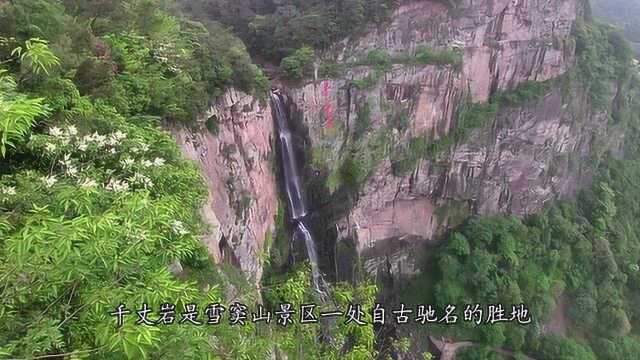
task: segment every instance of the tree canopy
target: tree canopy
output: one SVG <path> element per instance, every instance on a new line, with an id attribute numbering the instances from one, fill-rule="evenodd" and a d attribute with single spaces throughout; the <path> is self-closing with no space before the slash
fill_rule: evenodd
<path id="1" fill-rule="evenodd" d="M 91 2 L 78 1 L 17 1 L 0 5 L 0 257 L 0 319 L 0 357 L 25 358 L 51 357 L 90 358 L 216 359 L 229 358 L 264 359 L 275 353 L 306 358 L 338 358 L 367 359 L 372 356 L 373 328 L 340 324 L 334 333 L 334 343 L 318 343 L 321 325 L 298 327 L 263 326 L 247 322 L 246 326 L 235 326 L 224 320 L 217 326 L 194 326 L 181 324 L 144 326 L 136 324 L 135 311 L 145 304 L 156 311 L 167 303 L 174 303 L 177 313 L 194 305 L 202 312 L 209 304 L 237 301 L 253 307 L 261 303 L 274 311 L 280 298 L 298 305 L 315 300 L 306 283 L 310 272 L 304 267 L 291 272 L 261 294 L 235 269 L 214 264 L 198 237 L 206 228 L 198 213 L 208 193 L 197 167 L 184 159 L 174 139 L 162 127 L 164 121 L 190 122 L 209 101 L 231 86 L 260 93 L 266 86 L 266 79 L 249 58 L 241 41 L 219 26 L 205 26 L 179 17 L 165 2 L 149 0 Z M 359 286 L 335 285 L 336 304 L 371 304 L 376 288 L 365 284 Z M 111 313 L 122 304 L 132 311 L 119 328 Z M 241 289 L 239 299 L 228 295 Z"/>

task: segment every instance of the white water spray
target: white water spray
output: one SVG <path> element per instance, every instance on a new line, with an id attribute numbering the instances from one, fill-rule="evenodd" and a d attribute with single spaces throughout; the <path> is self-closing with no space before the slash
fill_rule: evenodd
<path id="1" fill-rule="evenodd" d="M 292 141 L 292 136 L 288 124 L 283 99 L 274 91 L 271 96 L 275 111 L 278 133 L 281 146 L 281 155 L 282 165 L 284 172 L 284 181 L 287 198 L 291 212 L 292 219 L 297 223 L 296 232 L 304 238 L 305 245 L 312 272 L 312 283 L 315 291 L 323 298 L 327 295 L 326 291 L 327 287 L 318 266 L 316 246 L 313 236 L 304 221 L 305 216 L 309 213 L 297 168 L 298 165 L 296 161 L 295 150 Z"/>

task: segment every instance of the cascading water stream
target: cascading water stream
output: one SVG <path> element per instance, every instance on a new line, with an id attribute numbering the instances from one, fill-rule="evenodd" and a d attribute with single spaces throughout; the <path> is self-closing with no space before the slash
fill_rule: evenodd
<path id="1" fill-rule="evenodd" d="M 308 256 L 311 265 L 312 277 L 312 282 L 316 291 L 322 294 L 324 291 L 320 286 L 324 287 L 323 280 L 317 264 L 317 254 L 316 249 L 315 242 L 310 232 L 307 228 L 303 221 L 299 221 L 297 225 L 297 230 L 301 233 L 304 238 Z"/>
<path id="2" fill-rule="evenodd" d="M 305 223 L 305 218 L 309 212 L 304 195 L 299 174 L 298 173 L 295 151 L 292 141 L 292 136 L 289 128 L 283 100 L 279 94 L 275 91 L 271 93 L 272 104 L 275 110 L 276 122 L 281 148 L 281 155 L 282 165 L 284 172 L 284 182 L 286 194 L 293 221 L 297 223 L 296 230 L 296 234 L 303 237 L 309 261 L 311 266 L 312 278 L 312 283 L 315 290 L 323 299 L 327 294 L 327 287 L 319 270 L 317 257 L 316 246 L 313 236 Z"/>
<path id="3" fill-rule="evenodd" d="M 286 113 L 284 107 L 284 103 L 278 94 L 272 93 L 272 101 L 274 105 L 276 115 L 277 129 L 281 146 L 281 155 L 282 165 L 284 172 L 284 176 L 285 188 L 291 214 L 294 221 L 299 221 L 307 215 L 307 207 L 301 184 L 300 178 L 298 173 L 295 152 L 292 140 L 292 136 L 288 125 Z"/>

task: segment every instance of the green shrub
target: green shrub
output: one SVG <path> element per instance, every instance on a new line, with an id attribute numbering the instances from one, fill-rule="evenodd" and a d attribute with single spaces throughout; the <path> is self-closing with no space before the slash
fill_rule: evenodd
<path id="1" fill-rule="evenodd" d="M 358 108 L 354 135 L 356 139 L 359 139 L 369 131 L 371 127 L 371 112 L 370 105 L 368 101 L 364 101 Z"/>
<path id="2" fill-rule="evenodd" d="M 458 52 L 449 50 L 443 51 L 433 52 L 427 49 L 424 49 L 417 52 L 415 56 L 417 62 L 423 64 L 432 64 L 443 65 L 448 64 L 455 65 L 461 63 L 462 59 L 460 54 Z"/>
<path id="3" fill-rule="evenodd" d="M 577 71 L 578 79 L 588 92 L 594 105 L 598 108 L 603 108 L 608 105 L 612 97 L 610 83 L 614 80 L 619 80 L 624 83 L 629 79 L 630 62 L 632 58 L 632 52 L 629 46 L 617 30 L 610 26 L 594 23 L 589 23 L 579 20 L 574 23 L 573 34 L 576 40 L 576 53 L 578 57 Z"/>
<path id="4" fill-rule="evenodd" d="M 542 82 L 529 81 L 519 84 L 518 87 L 512 91 L 508 91 L 499 93 L 492 98 L 492 102 L 502 105 L 511 106 L 522 104 L 539 99 L 543 96 L 548 93 L 551 87 L 551 82 Z"/>
<path id="5" fill-rule="evenodd" d="M 410 144 L 395 155 L 392 166 L 395 174 L 400 175 L 414 169 L 420 159 L 427 158 L 434 158 L 443 151 L 449 150 L 452 146 L 465 140 L 474 129 L 480 128 L 493 120 L 502 106 L 514 106 L 539 99 L 550 90 L 550 82 L 539 83 L 533 82 L 525 82 L 512 91 L 506 91 L 495 94 L 488 103 L 473 103 L 467 102 L 462 104 L 457 111 L 455 119 L 455 128 L 449 133 L 428 144 L 426 139 L 422 137 L 411 139 Z"/>
<path id="6" fill-rule="evenodd" d="M 372 88 L 376 86 L 381 78 L 384 74 L 384 73 L 374 70 L 373 72 L 366 76 L 360 79 L 353 80 L 352 84 L 358 89 L 363 90 L 367 90 Z"/>
<path id="7" fill-rule="evenodd" d="M 346 68 L 344 64 L 340 64 L 333 62 L 323 62 L 319 68 L 319 76 L 324 77 L 330 78 L 334 78 L 339 77 L 343 73 Z"/>
<path id="8" fill-rule="evenodd" d="M 293 80 L 299 80 L 311 73 L 314 57 L 314 53 L 313 49 L 307 46 L 304 46 L 296 51 L 292 54 L 282 59 L 280 66 L 280 68 L 284 75 L 286 77 Z"/>
<path id="9" fill-rule="evenodd" d="M 215 115 L 210 117 L 206 120 L 205 125 L 208 130 L 212 135 L 217 136 L 219 133 L 219 126 L 217 117 Z"/>
<path id="10" fill-rule="evenodd" d="M 540 342 L 540 347 L 536 350 L 536 355 L 541 358 L 546 359 L 571 360 L 595 360 L 596 358 L 591 349 L 587 346 L 581 344 L 571 339 L 564 338 L 558 335 L 545 335 Z"/>
<path id="11" fill-rule="evenodd" d="M 480 347 L 472 346 L 474 347 L 469 347 L 461 350 L 459 355 L 455 358 L 462 360 L 502 360 L 503 358 L 499 355 L 488 348 L 484 347 Z"/>
<path id="12" fill-rule="evenodd" d="M 364 176 L 365 176 L 364 170 L 360 161 L 356 153 L 350 152 L 343 161 L 340 168 L 340 175 L 341 183 L 345 186 L 352 191 L 354 191 L 358 189 Z"/>
<path id="13" fill-rule="evenodd" d="M 382 72 L 386 72 L 390 70 L 392 65 L 391 57 L 388 52 L 381 50 L 372 50 L 367 54 L 366 63 L 368 65 L 372 65 L 377 71 Z"/>

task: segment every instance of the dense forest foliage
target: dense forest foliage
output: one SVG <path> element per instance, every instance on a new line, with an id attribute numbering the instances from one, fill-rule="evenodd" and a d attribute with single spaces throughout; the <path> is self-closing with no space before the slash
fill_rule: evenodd
<path id="1" fill-rule="evenodd" d="M 62 62 L 56 73 L 73 80 L 81 94 L 108 102 L 124 115 L 146 114 L 179 120 L 193 119 L 195 113 L 204 107 L 212 96 L 219 95 L 226 86 L 234 85 L 247 91 L 265 89 L 268 81 L 251 61 L 242 42 L 219 26 L 207 28 L 200 24 L 169 15 L 157 8 L 157 4 L 151 1 L 125 2 L 117 1 L 88 5 L 88 2 L 70 1 L 65 7 L 56 1 L 17 1 L 2 7 L 0 30 L 6 40 L 1 54 L 5 59 L 10 57 L 8 52 L 20 42 L 32 38 L 47 39 Z M 21 82 L 22 88 L 43 92 L 48 89 L 38 89 L 43 83 L 25 75 Z M 18 62 L 6 63 L 12 71 L 17 71 Z"/>
<path id="2" fill-rule="evenodd" d="M 272 309 L 285 299 L 295 306 L 315 300 L 308 288 L 308 270 L 303 268 L 277 280 L 261 296 L 236 269 L 213 265 L 198 236 L 206 228 L 197 214 L 208 192 L 196 167 L 183 159 L 173 138 L 161 128 L 163 121 L 191 122 L 208 101 L 231 86 L 263 94 L 268 82 L 249 57 L 242 42 L 216 23 L 201 24 L 185 19 L 163 1 L 145 0 L 91 2 L 81 1 L 17 0 L 0 4 L 0 292 L 3 299 L 0 309 L 0 357 L 29 358 L 64 356 L 75 358 L 124 358 L 201 359 L 240 358 L 263 359 L 275 354 L 301 358 L 372 358 L 373 328 L 340 323 L 332 332 L 332 341 L 322 345 L 316 341 L 324 325 L 282 326 L 254 324 L 235 325 L 225 320 L 215 326 L 171 325 L 137 326 L 135 311 L 145 303 L 156 312 L 164 302 L 175 303 L 178 314 L 190 304 L 199 305 L 201 322 L 206 304 L 238 301 L 254 309 L 259 302 Z M 335 305 L 342 307 L 349 303 L 371 304 L 376 288 L 365 284 L 357 288 L 335 285 Z M 111 313 L 122 303 L 131 311 L 120 329 Z M 185 269 L 176 273 L 176 263 Z"/>
<path id="3" fill-rule="evenodd" d="M 41 358 L 66 355 L 70 358 L 255 359 L 369 359 L 377 357 L 375 328 L 344 323 L 282 326 L 249 322 L 242 327 L 225 321 L 215 326 L 137 326 L 135 311 L 145 302 L 155 311 L 168 301 L 179 311 L 194 303 L 201 311 L 211 303 L 238 301 L 254 309 L 259 303 L 272 311 L 285 300 L 294 306 L 317 301 L 309 286 L 309 269 L 303 266 L 267 278 L 260 293 L 232 266 L 214 265 L 198 236 L 207 229 L 197 214 L 208 192 L 195 165 L 184 160 L 173 138 L 162 128 L 166 121 L 190 124 L 208 102 L 232 86 L 263 97 L 269 81 L 248 54 L 281 62 L 281 70 L 291 80 L 308 76 L 315 52 L 357 31 L 368 22 L 383 22 L 396 2 L 389 0 L 253 0 L 223 1 L 186 0 L 176 4 L 167 0 L 16 0 L 0 2 L 0 296 L 0 357 Z M 604 153 L 592 161 L 597 170 L 593 187 L 583 191 L 577 199 L 560 202 L 527 219 L 500 216 L 469 219 L 448 234 L 440 247 L 429 255 L 412 293 L 402 294 L 411 300 L 439 305 L 481 303 L 527 304 L 536 320 L 533 326 L 425 326 L 425 331 L 479 344 L 461 352 L 460 359 L 497 359 L 496 348 L 513 350 L 519 360 L 524 352 L 538 359 L 636 359 L 640 351 L 640 231 L 640 106 L 637 98 L 640 87 L 626 42 L 613 28 L 579 20 L 574 28 L 578 64 L 565 77 L 543 84 L 524 84 L 514 91 L 497 94 L 486 104 L 467 104 L 458 111 L 459 129 L 439 142 L 429 144 L 417 138 L 395 154 L 388 149 L 388 128 L 371 136 L 369 103 L 358 105 L 354 137 L 335 181 L 355 193 L 377 163 L 389 156 L 400 173 L 412 169 L 419 159 L 437 156 L 492 119 L 501 108 L 536 100 L 552 86 L 561 86 L 568 95 L 576 90 L 586 93 L 595 107 L 611 114 L 611 124 L 626 128 L 625 159 Z M 378 75 L 394 64 L 460 64 L 459 52 L 421 50 L 413 57 L 395 58 L 376 50 L 353 66 L 372 66 Z M 366 283 L 356 286 L 333 284 L 331 308 L 357 303 L 370 310 L 377 293 L 376 287 Z M 543 332 L 542 326 L 561 301 L 567 301 L 568 337 Z M 110 313 L 123 303 L 132 311 L 119 329 Z M 407 341 L 398 339 L 388 354 L 407 351 Z M 375 76 L 352 84 L 363 90 L 379 79 Z M 287 240 L 280 212 L 277 238 Z M 411 120 L 399 115 L 393 127 L 404 127 Z M 612 82 L 623 90 L 612 95 Z"/>
<path id="4" fill-rule="evenodd" d="M 592 189 L 585 190 L 575 201 L 562 202 L 524 221 L 509 217 L 472 218 L 450 235 L 444 245 L 429 261 L 426 270 L 430 270 L 433 277 L 424 281 L 433 285 L 425 296 L 439 305 L 484 303 L 527 304 L 532 313 L 540 317 L 533 327 L 510 324 L 502 326 L 470 326 L 451 329 L 433 329 L 437 332 L 442 331 L 457 339 L 471 339 L 486 346 L 521 351 L 541 359 L 634 359 L 640 351 L 639 331 L 640 319 L 637 302 L 640 297 L 640 230 L 637 220 L 640 209 L 640 199 L 637 194 L 640 165 L 637 160 L 621 160 L 607 158 Z M 567 317 L 570 321 L 569 338 L 549 334 L 539 337 L 542 324 L 550 321 L 552 312 L 555 317 Z M 469 350 L 464 359 L 485 359 L 495 355 L 483 354 L 483 348 Z M 569 302 L 565 314 L 553 310 L 564 301 Z"/>
<path id="5" fill-rule="evenodd" d="M 387 18 L 396 2 L 395 0 L 245 0 L 230 3 L 224 0 L 181 0 L 185 9 L 200 20 L 215 19 L 233 27 L 235 33 L 244 39 L 252 52 L 277 60 L 306 45 L 319 49 L 325 48 L 335 41 L 344 38 L 366 24 L 372 22 L 381 22 Z"/>

